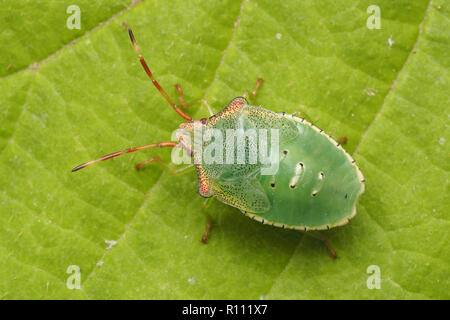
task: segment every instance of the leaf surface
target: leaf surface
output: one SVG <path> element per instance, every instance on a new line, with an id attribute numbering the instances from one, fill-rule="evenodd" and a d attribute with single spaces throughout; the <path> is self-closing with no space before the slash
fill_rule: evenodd
<path id="1" fill-rule="evenodd" d="M 369 30 L 366 26 L 368 1 L 202 1 L 146 1 L 135 3 L 124 1 L 95 2 L 80 1 L 82 29 L 68 30 L 65 25 L 68 3 L 5 1 L 1 5 L 0 62 L 0 297 L 4 299 L 110 299 L 283 299 L 394 299 L 449 298 L 449 145 L 450 67 L 449 8 L 444 1 L 380 1 L 381 29 Z M 273 111 L 304 112 L 321 128 L 333 136 L 349 138 L 345 148 L 354 156 L 366 178 L 366 190 L 358 204 L 358 214 L 349 224 L 326 233 L 341 258 L 332 261 L 323 245 L 299 232 L 278 229 L 256 223 L 217 201 L 205 210 L 194 172 L 173 177 L 156 165 L 137 172 L 132 166 L 157 154 L 170 161 L 170 150 L 149 150 L 111 160 L 72 174 L 69 170 L 79 163 L 128 147 L 169 140 L 182 119 L 173 112 L 146 77 L 129 42 L 124 22 L 132 27 L 140 47 L 156 78 L 175 100 L 174 83 L 182 84 L 186 100 L 192 103 L 187 112 L 197 119 L 210 115 L 200 100 L 205 98 L 217 113 L 233 98 L 253 88 L 259 76 L 265 79 L 256 102 Z M 81 290 L 67 289 L 67 268 L 73 264 L 81 267 Z M 368 266 L 380 266 L 381 290 L 367 288 Z M 209 215 L 214 222 L 208 245 L 199 242 Z"/>

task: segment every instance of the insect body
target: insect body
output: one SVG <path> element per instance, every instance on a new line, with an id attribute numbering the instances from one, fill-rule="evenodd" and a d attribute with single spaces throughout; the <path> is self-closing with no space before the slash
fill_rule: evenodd
<path id="1" fill-rule="evenodd" d="M 198 192 L 205 198 L 214 197 L 220 201 L 237 208 L 245 215 L 262 223 L 284 228 L 298 229 L 302 231 L 327 229 L 347 223 L 356 213 L 356 203 L 359 196 L 364 190 L 364 178 L 350 155 L 334 140 L 321 130 L 304 119 L 283 113 L 278 113 L 255 106 L 249 105 L 246 99 L 241 97 L 233 99 L 224 110 L 208 118 L 194 120 L 172 101 L 155 79 L 141 54 L 131 30 L 129 29 L 130 39 L 143 67 L 155 86 L 176 112 L 187 121 L 181 124 L 177 134 L 178 142 L 161 142 L 116 152 L 78 166 L 71 171 L 76 171 L 97 162 L 107 160 L 123 154 L 156 147 L 166 147 L 183 148 L 194 158 L 198 180 Z M 241 145 L 236 144 L 231 147 L 233 153 L 240 150 L 244 152 L 243 162 L 227 162 L 207 161 L 201 152 L 211 145 L 212 139 L 195 143 L 196 132 L 214 130 L 224 137 L 231 130 L 242 132 L 252 130 L 259 132 L 270 129 L 272 133 L 276 132 L 277 140 L 266 139 L 267 149 L 275 150 L 270 159 L 269 164 L 276 162 L 276 170 L 267 171 L 267 164 L 260 161 L 250 161 L 252 143 Z M 185 106 L 180 85 L 176 85 L 182 107 Z M 222 144 L 225 150 L 229 151 L 228 139 L 213 143 Z M 263 79 L 259 79 L 253 94 L 254 96 Z M 321 237 L 324 242 L 333 254 L 325 237 Z M 139 168 L 155 159 L 152 159 L 135 167 Z M 211 226 L 210 222 L 204 237 L 204 242 Z"/>
<path id="2" fill-rule="evenodd" d="M 199 192 L 203 197 L 213 197 L 239 209 L 246 215 L 258 221 L 280 227 L 307 230 L 327 229 L 344 224 L 356 214 L 356 202 L 358 197 L 364 190 L 364 178 L 352 158 L 340 145 L 321 130 L 304 119 L 283 113 L 277 113 L 255 106 L 250 106 L 244 98 L 237 97 L 223 111 L 205 121 L 193 121 L 180 125 L 192 135 L 195 128 L 210 129 L 220 129 L 225 136 L 226 130 L 273 129 L 279 130 L 279 148 L 277 157 L 280 167 L 272 174 L 261 174 L 262 163 L 246 164 L 231 163 L 227 164 L 208 163 L 204 161 L 196 165 L 198 178 Z"/>

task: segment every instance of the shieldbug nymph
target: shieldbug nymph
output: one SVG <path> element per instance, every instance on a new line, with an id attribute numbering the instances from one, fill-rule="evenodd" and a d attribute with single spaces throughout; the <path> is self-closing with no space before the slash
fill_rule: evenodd
<path id="1" fill-rule="evenodd" d="M 213 197 L 222 202 L 238 209 L 246 216 L 259 222 L 281 228 L 301 230 L 308 234 L 314 230 L 325 230 L 346 224 L 356 213 L 356 203 L 358 198 L 364 191 L 364 177 L 352 157 L 331 137 L 308 121 L 291 114 L 273 112 L 258 106 L 251 106 L 244 97 L 234 98 L 221 112 L 199 120 L 194 120 L 183 111 L 185 104 L 180 85 L 175 85 L 179 96 L 180 106 L 174 103 L 155 79 L 142 55 L 131 30 L 128 29 L 131 42 L 145 71 L 156 88 L 175 111 L 188 122 L 181 123 L 177 136 L 177 141 L 156 143 L 112 153 L 77 166 L 72 171 L 76 171 L 98 162 L 113 158 L 123 154 L 156 147 L 170 147 L 184 149 L 194 161 L 198 180 L 198 191 L 201 196 L 207 198 Z M 249 131 L 260 133 L 256 140 L 250 138 L 242 143 L 234 143 L 236 137 L 228 139 L 229 132 L 240 133 L 244 132 L 244 139 Z M 272 151 L 268 161 L 262 161 L 262 134 L 265 129 L 265 150 Z M 198 143 L 196 134 L 200 131 L 200 137 L 209 130 L 218 135 L 211 139 L 203 139 Z M 217 149 L 208 156 L 206 152 L 213 142 L 228 153 L 219 155 Z M 337 257 L 325 236 L 312 235 L 324 242 L 333 257 Z M 260 77 L 251 95 L 254 99 L 263 81 Z M 240 161 L 236 161 L 236 157 L 228 157 L 230 149 L 233 155 L 241 153 Z M 203 240 L 205 243 L 211 225 L 209 222 Z M 255 154 L 252 147 L 257 145 L 256 160 L 251 157 Z M 139 169 L 153 160 L 135 166 Z M 221 140 L 216 137 L 228 137 Z M 271 134 L 270 140 L 268 136 L 269 130 Z"/>

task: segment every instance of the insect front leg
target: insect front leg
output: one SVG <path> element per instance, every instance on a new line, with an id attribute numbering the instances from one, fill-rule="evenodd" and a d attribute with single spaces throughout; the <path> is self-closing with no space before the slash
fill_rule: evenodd
<path id="1" fill-rule="evenodd" d="M 186 173 L 191 172 L 194 167 L 193 164 L 188 165 L 188 166 L 176 169 L 171 166 L 171 165 L 167 163 L 159 156 L 155 156 L 150 159 L 144 162 L 135 165 L 136 169 L 140 170 L 147 166 L 151 164 L 158 164 L 168 171 L 168 173 L 173 176 L 178 176 Z"/>
<path id="2" fill-rule="evenodd" d="M 258 78 L 257 81 L 256 85 L 253 91 L 252 92 L 252 99 L 250 100 L 255 100 L 258 92 L 258 90 L 263 83 L 265 81 L 261 78 Z"/>
<path id="3" fill-rule="evenodd" d="M 178 100 L 181 108 L 184 110 L 188 109 L 190 106 L 196 103 L 205 103 L 206 100 L 202 99 L 197 99 L 188 103 L 185 101 L 183 90 L 180 84 L 175 84 L 174 86 L 176 90 L 178 96 Z M 215 114 L 210 112 L 210 115 L 212 116 Z M 210 111 L 210 108 L 208 104 L 207 106 Z"/>
<path id="4" fill-rule="evenodd" d="M 187 110 L 188 106 L 185 101 L 183 93 L 183 91 L 180 84 L 175 84 L 175 88 L 177 92 L 178 96 L 178 98 L 181 108 L 185 110 L 186 108 Z"/>
<path id="5" fill-rule="evenodd" d="M 264 81 L 262 78 L 258 78 L 257 81 L 255 88 L 252 91 L 250 96 L 246 91 L 243 95 L 244 97 L 245 98 L 251 100 L 255 100 L 258 92 L 259 87 L 260 88 Z"/>

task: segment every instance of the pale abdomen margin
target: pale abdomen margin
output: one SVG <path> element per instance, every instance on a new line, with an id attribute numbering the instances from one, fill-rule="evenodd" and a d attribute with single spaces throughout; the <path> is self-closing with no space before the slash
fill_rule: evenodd
<path id="1" fill-rule="evenodd" d="M 295 122 L 299 130 L 298 138 L 284 145 L 282 141 L 280 147 L 280 166 L 277 174 L 273 176 L 261 176 L 260 181 L 271 202 L 270 211 L 256 214 L 251 212 L 243 211 L 241 212 L 250 218 L 260 222 L 282 228 L 302 230 L 323 230 L 343 225 L 356 215 L 356 205 L 359 195 L 364 192 L 364 178 L 354 159 L 343 149 L 341 145 L 323 131 L 304 119 L 286 114 L 282 114 L 286 119 Z"/>

